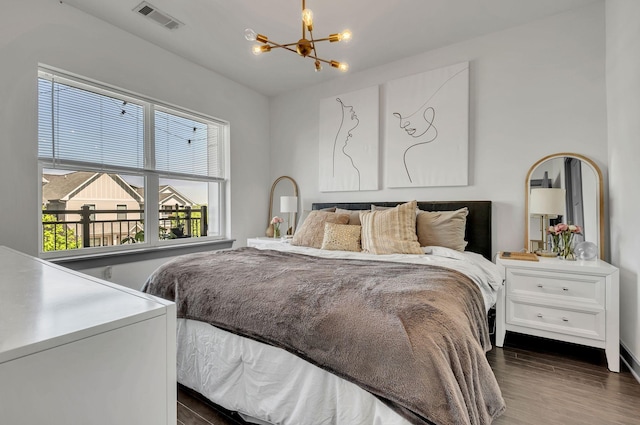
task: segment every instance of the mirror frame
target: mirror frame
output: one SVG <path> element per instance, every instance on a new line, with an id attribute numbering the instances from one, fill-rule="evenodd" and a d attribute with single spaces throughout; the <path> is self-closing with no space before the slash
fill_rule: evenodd
<path id="1" fill-rule="evenodd" d="M 525 236 L 524 243 L 525 247 L 525 251 L 529 251 L 529 242 L 530 237 L 529 233 L 530 221 L 529 209 L 530 181 L 533 171 L 542 163 L 552 159 L 570 157 L 578 159 L 585 162 L 593 169 L 597 176 L 598 186 L 598 211 L 599 233 L 598 242 L 599 258 L 604 260 L 605 250 L 605 234 L 604 211 L 604 197 L 603 176 L 601 170 L 594 161 L 582 155 L 568 152 L 562 152 L 545 156 L 533 164 L 530 168 L 526 176 L 525 183 L 525 203 L 524 207 L 525 221 L 524 220 Z"/>
<path id="2" fill-rule="evenodd" d="M 299 197 L 299 193 L 298 186 L 295 180 L 288 176 L 281 176 L 275 180 L 271 187 L 269 201 L 268 219 L 267 221 L 268 225 L 265 234 L 270 237 L 274 236 L 273 235 L 273 227 L 271 223 L 271 220 L 273 216 L 273 199 L 275 190 L 278 183 L 283 180 L 289 180 L 293 186 L 294 192 L 294 196 Z M 297 217 L 297 213 L 293 213 L 293 223 L 296 223 Z"/>

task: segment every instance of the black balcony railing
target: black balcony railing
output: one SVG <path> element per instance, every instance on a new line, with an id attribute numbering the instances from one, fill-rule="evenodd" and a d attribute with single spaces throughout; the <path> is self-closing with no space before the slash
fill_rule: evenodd
<path id="1" fill-rule="evenodd" d="M 70 210 L 48 209 L 42 211 L 42 234 L 44 251 L 55 251 L 77 249 L 86 247 L 116 245 L 143 242 L 145 230 L 143 217 L 145 210 L 101 210 L 91 209 L 89 205 L 85 205 L 79 210 Z M 175 208 L 159 209 L 159 221 L 158 234 L 160 239 L 168 239 L 185 238 L 206 236 L 208 230 L 207 215 L 207 207 L 203 206 L 196 208 L 175 206 Z M 98 219 L 106 215 L 116 217 L 112 219 Z"/>

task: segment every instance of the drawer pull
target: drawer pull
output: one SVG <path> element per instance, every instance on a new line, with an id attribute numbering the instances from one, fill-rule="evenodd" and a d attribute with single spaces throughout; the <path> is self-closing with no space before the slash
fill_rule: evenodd
<path id="1" fill-rule="evenodd" d="M 541 284 L 537 284 L 537 287 L 542 289 L 543 288 L 545 287 Z M 569 288 L 567 287 L 562 287 L 562 290 L 565 291 L 569 291 Z M 552 289 L 554 288 L 549 288 Z"/>
<path id="2" fill-rule="evenodd" d="M 567 322 L 570 320 L 566 317 L 561 317 L 562 321 Z M 538 313 L 537 316 L 539 318 L 543 318 L 544 316 L 540 313 Z"/>

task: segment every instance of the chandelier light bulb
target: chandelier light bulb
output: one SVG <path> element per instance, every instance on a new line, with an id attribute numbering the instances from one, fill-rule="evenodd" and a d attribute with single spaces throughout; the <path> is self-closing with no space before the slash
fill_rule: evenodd
<path id="1" fill-rule="evenodd" d="M 307 29 L 311 31 L 312 30 L 313 22 L 313 12 L 309 9 L 304 9 L 302 12 L 302 18 L 303 22 L 307 28 Z"/>
<path id="2" fill-rule="evenodd" d="M 262 53 L 271 51 L 271 46 L 267 45 L 254 45 L 252 48 L 252 53 L 257 56 L 258 55 L 259 55 Z"/>
<path id="3" fill-rule="evenodd" d="M 322 68 L 320 61 L 316 60 L 315 63 L 315 72 L 319 72 L 323 69 Z"/>
<path id="4" fill-rule="evenodd" d="M 352 34 L 350 30 L 347 29 L 340 33 L 339 36 L 340 41 L 349 42 L 352 38 Z"/>
<path id="5" fill-rule="evenodd" d="M 245 39 L 249 41 L 255 41 L 257 37 L 257 33 L 253 30 L 249 28 L 246 28 L 244 32 Z"/>
<path id="6" fill-rule="evenodd" d="M 343 63 L 332 60 L 331 59 L 330 64 L 331 66 L 340 70 L 340 71 L 344 72 L 348 71 L 349 67 L 348 64 L 343 62 Z"/>

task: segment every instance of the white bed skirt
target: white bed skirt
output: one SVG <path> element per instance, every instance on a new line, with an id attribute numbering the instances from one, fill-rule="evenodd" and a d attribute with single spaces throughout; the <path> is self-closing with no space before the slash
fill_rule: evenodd
<path id="1" fill-rule="evenodd" d="M 177 319 L 177 382 L 198 392 L 215 403 L 229 410 L 238 412 L 249 422 L 261 424 L 298 425 L 408 425 L 410 423 L 368 392 L 353 384 L 301 359 L 287 351 L 236 335 L 202 322 L 184 319 Z"/>

